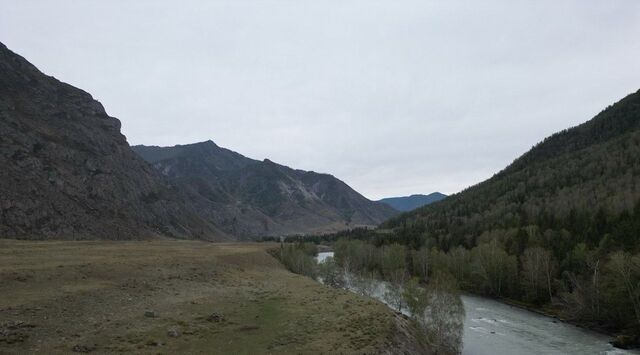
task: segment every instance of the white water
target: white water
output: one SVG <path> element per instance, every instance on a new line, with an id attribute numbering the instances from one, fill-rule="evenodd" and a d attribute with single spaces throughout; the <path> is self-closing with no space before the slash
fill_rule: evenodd
<path id="1" fill-rule="evenodd" d="M 465 295 L 462 299 L 466 312 L 463 341 L 464 348 L 462 353 L 466 355 L 494 355 L 499 354 L 516 355 L 539 354 L 605 354 L 609 355 L 618 354 L 640 354 L 640 352 L 616 349 L 608 343 L 610 339 L 605 335 L 583 329 L 542 315 L 485 298 Z M 333 252 L 318 253 L 317 262 L 322 262 L 328 257 L 333 257 Z M 384 283 L 380 283 L 379 288 L 384 289 Z"/>

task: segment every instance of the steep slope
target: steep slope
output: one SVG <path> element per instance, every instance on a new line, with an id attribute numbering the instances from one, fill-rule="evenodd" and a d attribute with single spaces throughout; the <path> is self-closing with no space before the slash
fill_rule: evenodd
<path id="1" fill-rule="evenodd" d="M 386 204 L 390 206 L 396 210 L 404 212 L 412 210 L 441 200 L 447 197 L 447 196 L 439 192 L 435 192 L 428 195 L 416 194 L 410 196 L 385 198 L 378 201 Z"/>
<path id="2" fill-rule="evenodd" d="M 394 218 L 382 225 L 387 229 L 377 237 L 386 243 L 399 242 L 410 246 L 429 263 L 429 274 L 445 272 L 454 277 L 459 285 L 470 292 L 519 300 L 585 326 L 618 334 L 614 343 L 621 347 L 640 346 L 640 155 L 640 90 L 609 107 L 588 122 L 549 137 L 490 179 L 444 200 Z"/>
<path id="3" fill-rule="evenodd" d="M 394 210 L 383 204 L 370 201 L 333 176 L 292 169 L 267 160 L 257 161 L 220 147 L 211 141 L 187 145 L 164 147 L 133 146 L 135 151 L 176 184 L 189 191 L 196 200 L 208 202 L 197 205 L 203 218 L 211 218 L 227 232 L 243 237 L 254 237 L 272 235 L 327 232 L 359 226 L 373 226 L 395 214 Z"/>
<path id="4" fill-rule="evenodd" d="M 0 43 L 0 237 L 39 239 L 52 238 L 75 239 L 91 238 L 112 239 L 135 239 L 152 237 L 160 235 L 189 238 L 218 239 L 226 236 L 197 215 L 184 196 L 131 150 L 120 130 L 120 122 L 115 118 L 108 116 L 100 103 L 83 91 L 45 75 L 24 59 Z"/>
<path id="5" fill-rule="evenodd" d="M 425 233 L 438 241 L 444 249 L 460 244 L 473 246 L 480 235 L 488 231 L 533 226 L 542 233 L 547 230 L 569 232 L 575 242 L 584 242 L 592 246 L 598 245 L 606 235 L 608 244 L 625 246 L 629 248 L 639 246 L 633 231 L 639 224 L 629 222 L 640 199 L 640 91 L 630 95 L 606 109 L 586 123 L 553 135 L 537 145 L 505 169 L 490 179 L 439 202 L 399 216 L 384 223 L 386 228 L 402 228 L 409 234 Z M 567 252 L 561 248 L 557 253 Z"/>

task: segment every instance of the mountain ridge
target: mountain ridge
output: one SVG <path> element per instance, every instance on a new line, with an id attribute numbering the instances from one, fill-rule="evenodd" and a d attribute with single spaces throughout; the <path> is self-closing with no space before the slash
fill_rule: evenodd
<path id="1" fill-rule="evenodd" d="M 35 239 L 140 239 L 162 237 L 217 240 L 254 239 L 264 235 L 299 234 L 330 231 L 361 226 L 374 226 L 396 213 L 388 206 L 370 201 L 331 175 L 292 169 L 267 160 L 258 161 L 218 146 L 212 141 L 163 148 L 142 146 L 130 147 L 121 130 L 120 121 L 106 113 L 103 106 L 88 93 L 44 74 L 25 59 L 0 44 L 0 163 L 4 168 L 0 173 L 0 235 L 4 237 Z"/>
<path id="2" fill-rule="evenodd" d="M 240 233 L 253 237 L 287 234 L 299 234 L 333 232 L 341 229 L 377 225 L 396 213 L 393 209 L 385 205 L 369 200 L 332 175 L 290 168 L 267 159 L 261 161 L 248 158 L 238 153 L 218 146 L 212 140 L 202 142 L 166 147 L 137 145 L 131 148 L 159 171 L 195 196 L 199 195 L 212 203 L 209 207 L 199 206 L 205 215 L 225 215 L 217 223 L 230 233 Z"/>

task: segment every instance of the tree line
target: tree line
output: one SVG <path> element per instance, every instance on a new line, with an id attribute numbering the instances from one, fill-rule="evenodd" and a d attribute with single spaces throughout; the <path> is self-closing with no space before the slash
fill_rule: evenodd
<path id="1" fill-rule="evenodd" d="M 346 289 L 364 296 L 379 299 L 395 310 L 407 314 L 411 320 L 412 330 L 424 348 L 435 354 L 459 354 L 462 348 L 464 310 L 455 279 L 446 273 L 434 274 L 429 284 L 425 284 L 415 277 L 411 277 L 406 262 L 405 248 L 399 245 L 376 247 L 363 241 L 340 239 L 335 245 L 335 257 L 328 257 L 321 263 L 317 263 L 314 257 L 318 250 L 316 244 L 309 242 L 282 243 L 279 248 L 272 249 L 271 253 L 281 261 L 290 271 L 311 277 L 331 287 Z"/>
<path id="2" fill-rule="evenodd" d="M 488 232 L 479 237 L 476 246 L 470 248 L 460 245 L 444 251 L 428 239 L 415 249 L 411 243 L 401 244 L 392 234 L 369 230 L 356 232 L 354 239 L 342 238 L 334 242 L 336 263 L 350 271 L 386 280 L 402 289 L 413 279 L 428 286 L 434 278 L 450 277 L 459 288 L 465 291 L 486 296 L 521 301 L 562 318 L 598 329 L 624 334 L 617 339 L 619 346 L 632 346 L 637 340 L 637 335 L 640 329 L 640 254 L 618 249 L 609 251 L 604 244 L 599 248 L 590 247 L 585 243 L 575 243 L 563 258 L 558 258 L 554 252 L 553 246 L 556 238 L 568 238 L 567 233 L 542 232 L 534 227 Z"/>
<path id="3" fill-rule="evenodd" d="M 408 314 L 421 339 L 429 349 L 438 354 L 458 354 L 462 348 L 463 325 L 465 312 L 459 293 L 456 280 L 446 271 L 432 273 L 428 284 L 417 277 L 412 276 L 411 267 L 407 262 L 410 258 L 405 247 L 398 244 L 376 246 L 366 241 L 340 238 L 334 244 L 334 257 L 323 264 L 326 271 L 338 268 L 348 279 L 343 281 L 349 287 L 364 295 L 375 295 L 397 311 Z M 370 285 L 370 280 L 383 280 L 383 283 L 377 282 L 377 288 Z M 329 271 L 330 276 L 335 273 Z"/>

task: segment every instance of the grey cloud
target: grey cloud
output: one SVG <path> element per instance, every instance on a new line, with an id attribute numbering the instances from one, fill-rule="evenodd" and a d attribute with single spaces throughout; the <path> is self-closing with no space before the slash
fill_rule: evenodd
<path id="1" fill-rule="evenodd" d="M 548 134 L 587 120 L 609 104 L 640 87 L 640 2 L 633 0 L 610 1 L 314 1 L 20 1 L 0 0 L 0 40 L 48 73 L 90 92 L 104 104 L 110 114 L 121 119 L 130 144 L 170 145 L 211 139 L 219 144 L 254 158 L 267 158 L 297 168 L 332 173 L 370 198 L 437 191 L 452 193 L 491 176 Z"/>

